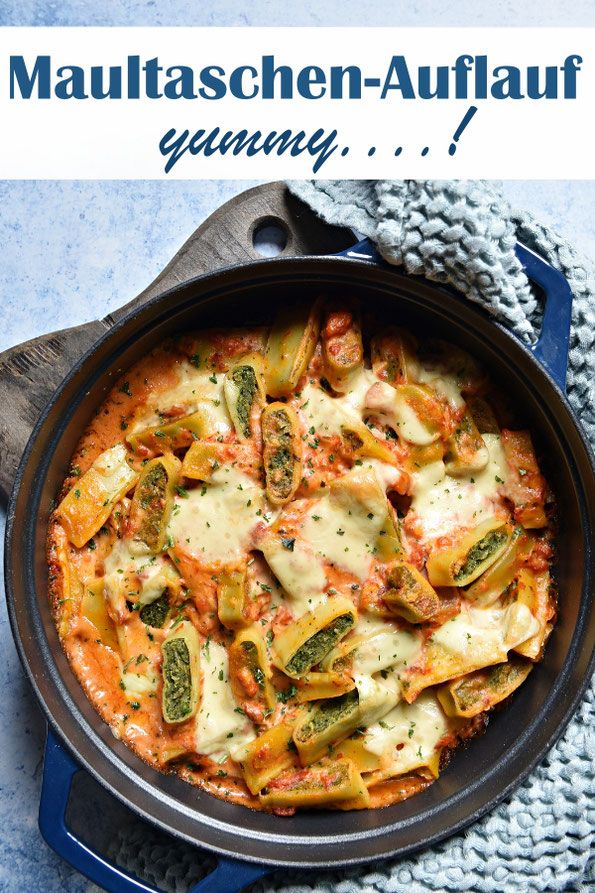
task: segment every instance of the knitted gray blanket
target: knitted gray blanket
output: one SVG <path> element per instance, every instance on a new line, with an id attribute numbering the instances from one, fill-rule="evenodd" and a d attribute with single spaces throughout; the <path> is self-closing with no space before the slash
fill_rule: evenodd
<path id="1" fill-rule="evenodd" d="M 373 239 L 387 261 L 403 265 L 408 272 L 450 284 L 509 324 L 526 341 L 533 341 L 541 312 L 513 249 L 517 238 L 563 272 L 574 293 L 573 321 L 567 384 L 569 399 L 595 445 L 594 383 L 595 379 L 595 277 L 592 265 L 566 242 L 525 212 L 513 211 L 493 184 L 474 181 L 300 181 L 290 183 L 290 189 L 329 222 L 350 227 Z M 373 866 L 330 873 L 285 871 L 255 884 L 252 890 L 273 893 L 423 893 L 430 890 L 452 893 L 540 893 L 595 890 L 595 860 L 591 861 L 595 831 L 595 688 L 593 684 L 562 738 L 520 788 L 491 813 L 464 832 L 414 856 L 401 860 L 380 861 Z M 146 828 L 139 834 L 124 833 L 114 844 L 112 854 L 120 864 L 160 883 L 164 889 L 186 891 L 190 881 L 204 874 L 200 854 L 174 845 L 163 849 Z"/>

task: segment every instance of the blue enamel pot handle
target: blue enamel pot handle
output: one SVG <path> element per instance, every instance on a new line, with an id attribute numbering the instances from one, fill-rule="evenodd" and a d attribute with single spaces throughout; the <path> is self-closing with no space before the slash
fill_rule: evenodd
<path id="1" fill-rule="evenodd" d="M 516 244 L 516 253 L 528 278 L 543 289 L 545 296 L 545 305 L 541 331 L 537 341 L 532 348 L 533 354 L 563 392 L 565 392 L 570 338 L 573 295 L 569 284 L 564 275 L 553 267 L 537 254 L 520 243 Z"/>
<path id="2" fill-rule="evenodd" d="M 66 813 L 73 776 L 81 769 L 49 729 L 46 743 L 39 816 L 39 827 L 44 838 L 51 848 L 76 869 L 110 893 L 163 893 L 156 888 L 127 873 L 103 857 L 74 835 L 67 825 Z M 544 289 L 546 300 L 541 333 L 532 350 L 534 355 L 561 390 L 565 390 L 571 319 L 572 293 L 565 277 L 531 250 L 517 242 L 516 253 L 529 279 Z M 216 869 L 191 888 L 187 893 L 236 893 L 271 871 L 271 867 L 220 857 Z M 340 254 L 347 257 L 383 263 L 372 243 L 367 240 Z"/>
<path id="3" fill-rule="evenodd" d="M 66 814 L 72 782 L 75 774 L 81 769 L 52 731 L 48 729 L 45 751 L 39 814 L 39 827 L 42 835 L 50 847 L 67 862 L 99 886 L 112 893 L 163 893 L 159 889 L 129 874 L 98 853 L 77 837 L 67 825 Z M 214 870 L 190 889 L 187 893 L 237 893 L 249 884 L 271 871 L 271 867 L 220 857 Z"/>
<path id="4" fill-rule="evenodd" d="M 541 331 L 537 342 L 531 347 L 532 353 L 563 392 L 565 392 L 571 322 L 573 295 L 565 276 L 532 250 L 517 242 L 515 252 L 529 280 L 541 287 L 545 296 L 545 305 Z M 371 261 L 378 264 L 385 264 L 371 241 L 367 239 L 340 253 L 340 256 Z"/>

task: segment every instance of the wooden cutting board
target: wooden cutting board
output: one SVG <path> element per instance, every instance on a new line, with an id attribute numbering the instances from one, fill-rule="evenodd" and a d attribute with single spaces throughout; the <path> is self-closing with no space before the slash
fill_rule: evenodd
<path id="1" fill-rule="evenodd" d="M 287 243 L 281 256 L 307 255 L 336 253 L 350 246 L 355 240 L 351 230 L 327 226 L 307 206 L 291 195 L 283 183 L 277 182 L 258 186 L 244 192 L 227 202 L 200 225 L 156 278 L 134 299 L 104 318 L 38 337 L 0 353 L 0 499 L 8 500 L 17 467 L 31 432 L 45 405 L 72 367 L 114 323 L 149 300 L 194 277 L 226 267 L 260 258 L 253 244 L 253 234 L 264 225 L 273 224 L 286 231 Z"/>

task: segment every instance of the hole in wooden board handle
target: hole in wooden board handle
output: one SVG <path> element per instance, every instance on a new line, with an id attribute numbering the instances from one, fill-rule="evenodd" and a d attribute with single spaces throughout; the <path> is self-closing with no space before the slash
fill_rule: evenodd
<path id="1" fill-rule="evenodd" d="M 261 257 L 276 257 L 291 249 L 292 238 L 290 230 L 285 222 L 278 216 L 266 216 L 256 220 L 249 229 L 248 237 L 257 255 Z"/>

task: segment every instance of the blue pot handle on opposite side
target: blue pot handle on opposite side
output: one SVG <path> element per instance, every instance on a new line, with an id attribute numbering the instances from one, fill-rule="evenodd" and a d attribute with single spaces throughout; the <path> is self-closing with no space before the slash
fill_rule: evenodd
<path id="1" fill-rule="evenodd" d="M 80 767 L 48 727 L 45 749 L 42 785 L 39 814 L 39 828 L 46 842 L 59 856 L 97 885 L 112 893 L 164 893 L 161 890 L 126 872 L 95 851 L 75 835 L 66 823 L 66 813 L 73 779 Z M 192 887 L 187 893 L 237 893 L 251 883 L 270 872 L 270 867 L 219 857 L 217 866 L 212 872 Z"/>
<path id="2" fill-rule="evenodd" d="M 541 330 L 538 340 L 531 348 L 535 357 L 550 375 L 564 393 L 566 389 L 566 382 L 570 336 L 573 296 L 570 286 L 564 275 L 536 253 L 520 243 L 516 243 L 516 254 L 529 280 L 540 286 L 545 294 L 545 305 Z"/>
<path id="3" fill-rule="evenodd" d="M 528 278 L 543 289 L 546 299 L 541 332 L 537 341 L 531 348 L 533 354 L 562 390 L 565 391 L 570 334 L 573 295 L 568 282 L 562 273 L 553 267 L 535 252 L 520 243 L 516 243 L 515 252 Z M 370 240 L 366 239 L 337 255 L 357 259 L 368 260 L 378 264 L 386 264 Z"/>

